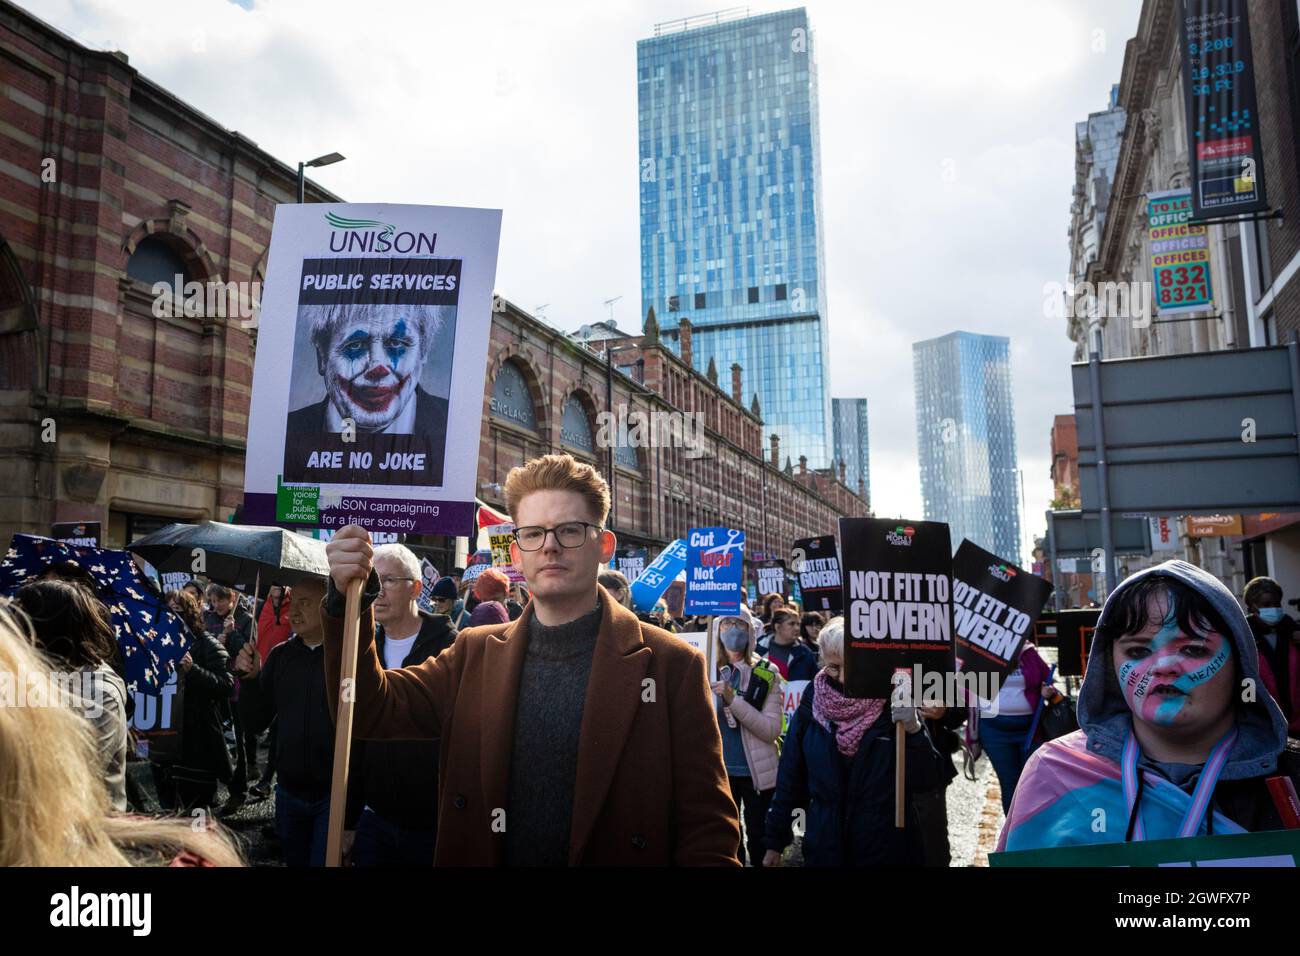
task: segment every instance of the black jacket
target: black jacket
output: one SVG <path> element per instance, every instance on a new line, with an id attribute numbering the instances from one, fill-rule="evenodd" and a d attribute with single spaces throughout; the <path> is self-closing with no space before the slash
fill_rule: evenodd
<path id="1" fill-rule="evenodd" d="M 805 866 L 881 866 L 922 865 L 924 861 L 919 821 L 910 796 L 914 793 L 943 785 L 939 756 L 924 729 L 905 738 L 905 828 L 895 828 L 895 728 L 887 702 L 879 718 L 865 733 L 853 758 L 840 755 L 833 735 L 814 720 L 812 707 L 815 684 L 808 684 L 784 741 L 777 782 L 765 824 L 768 849 L 781 849 L 791 844 L 793 810 L 806 809 L 806 830 L 802 845 Z"/>
<path id="2" fill-rule="evenodd" d="M 254 725 L 248 729 L 260 731 L 278 717 L 276 740 L 276 766 L 280 784 L 293 795 L 303 800 L 316 800 L 328 797 L 331 785 L 334 742 L 334 722 L 328 706 L 325 688 L 324 645 L 311 648 L 296 635 L 271 650 L 260 672 Z"/>
<path id="3" fill-rule="evenodd" d="M 387 821 L 407 829 L 437 831 L 439 740 L 397 741 L 353 739 L 351 752 L 345 829 L 355 829 L 363 808 L 368 806 Z M 402 663 L 403 667 L 413 666 L 439 654 L 453 644 L 457 633 L 448 616 L 420 611 L 422 625 L 414 643 Z M 376 629 L 375 642 L 378 659 L 383 663 L 386 638 L 382 626 Z"/>
<path id="4" fill-rule="evenodd" d="M 222 706 L 234 691 L 234 680 L 227 667 L 227 651 L 207 633 L 195 634 L 191 631 L 192 642 L 189 650 L 193 663 L 188 672 L 184 674 L 183 718 L 181 726 L 181 752 L 176 765 L 203 775 L 211 775 L 226 784 L 231 780 L 234 770 L 223 733 Z"/>

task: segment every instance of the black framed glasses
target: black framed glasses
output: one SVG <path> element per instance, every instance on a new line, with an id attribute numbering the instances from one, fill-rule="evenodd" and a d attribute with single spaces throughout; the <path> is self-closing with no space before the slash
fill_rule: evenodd
<path id="1" fill-rule="evenodd" d="M 543 547 L 548 533 L 554 533 L 557 541 L 562 547 L 570 549 L 581 547 L 589 540 L 588 530 L 594 530 L 599 534 L 605 530 L 602 526 L 582 521 L 569 521 L 550 528 L 539 526 L 526 526 L 517 528 L 514 532 L 514 539 L 522 551 L 531 552 L 539 550 Z"/>

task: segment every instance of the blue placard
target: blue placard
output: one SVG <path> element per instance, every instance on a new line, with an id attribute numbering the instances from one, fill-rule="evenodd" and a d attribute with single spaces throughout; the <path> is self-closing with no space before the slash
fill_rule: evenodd
<path id="1" fill-rule="evenodd" d="M 687 555 L 686 542 L 682 539 L 674 539 L 654 560 L 631 585 L 631 597 L 633 609 L 644 613 L 651 611 L 663 593 L 685 566 Z"/>
<path id="2" fill-rule="evenodd" d="M 742 587 L 745 535 L 743 530 L 716 527 L 689 529 L 687 543 L 685 615 L 738 615 L 743 594 Z"/>

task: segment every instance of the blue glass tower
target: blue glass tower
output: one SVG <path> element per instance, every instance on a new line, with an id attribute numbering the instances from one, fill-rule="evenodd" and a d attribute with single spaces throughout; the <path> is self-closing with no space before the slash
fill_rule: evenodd
<path id="1" fill-rule="evenodd" d="M 833 452 L 836 463 L 842 460 L 845 464 L 845 483 L 851 490 L 857 490 L 859 479 L 863 485 L 864 496 L 870 503 L 870 482 L 868 428 L 868 403 L 866 398 L 832 398 L 833 424 Z"/>
<path id="2" fill-rule="evenodd" d="M 831 465 L 830 406 L 822 230 L 816 66 L 806 10 L 798 9 L 727 21 L 725 13 L 657 25 L 654 37 L 637 42 L 642 294 L 642 317 L 652 306 L 669 345 L 674 348 L 682 317 L 692 324 L 692 365 L 703 370 L 712 357 L 720 370 L 740 362 L 746 395 L 757 392 L 765 422 L 791 456 L 806 455 L 812 468 Z"/>
<path id="3" fill-rule="evenodd" d="M 925 519 L 949 522 L 954 551 L 964 537 L 999 556 L 1023 565 L 1021 552 L 1016 443 L 1010 377 L 1009 338 L 956 331 L 938 338 L 914 343 L 913 350 L 918 449 Z"/>

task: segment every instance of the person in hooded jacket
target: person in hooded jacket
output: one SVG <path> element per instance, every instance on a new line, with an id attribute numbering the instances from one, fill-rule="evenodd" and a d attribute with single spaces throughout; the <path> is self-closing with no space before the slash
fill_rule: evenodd
<path id="1" fill-rule="evenodd" d="M 1042 745 L 1026 764 L 998 841 L 998 851 L 1007 851 L 1237 833 L 1282 829 L 1283 819 L 1265 781 L 1276 774 L 1300 779 L 1300 751 L 1287 744 L 1284 715 L 1261 681 L 1255 641 L 1244 614 L 1229 591 L 1212 574 L 1183 561 L 1171 560 L 1132 575 L 1110 594 L 1100 615 L 1077 706 L 1080 730 Z"/>
<path id="2" fill-rule="evenodd" d="M 763 627 L 742 603 L 739 617 L 715 618 L 710 639 L 715 642 L 718 668 L 711 685 L 716 698 L 717 717 L 723 743 L 723 753 L 731 794 L 744 819 L 745 837 L 740 843 L 738 857 L 742 865 L 751 864 L 757 867 L 763 859 L 765 818 L 776 782 L 779 757 L 776 742 L 782 731 L 782 683 L 774 668 L 766 666 L 767 677 L 755 673 L 755 665 L 761 663 L 755 655 L 755 645 Z"/>
<path id="3" fill-rule="evenodd" d="M 1289 736 L 1300 737 L 1300 627 L 1283 609 L 1283 590 L 1276 581 L 1267 577 L 1256 577 L 1247 584 L 1243 592 L 1243 599 L 1247 609 L 1249 626 L 1256 640 L 1261 678 L 1287 719 Z"/>
<path id="4" fill-rule="evenodd" d="M 802 849 L 805 866 L 921 866 L 925 860 L 922 828 L 912 799 L 917 792 L 943 785 L 940 759 L 927 734 L 917 708 L 881 698 L 847 698 L 842 681 L 844 638 L 844 618 L 836 616 L 819 635 L 821 669 L 806 688 L 784 739 L 775 791 L 767 814 L 765 866 L 780 866 L 782 852 L 792 841 L 795 810 L 805 810 L 806 820 Z M 905 795 L 905 827 L 895 827 L 895 722 L 903 723 L 906 731 L 904 767 Z"/>

